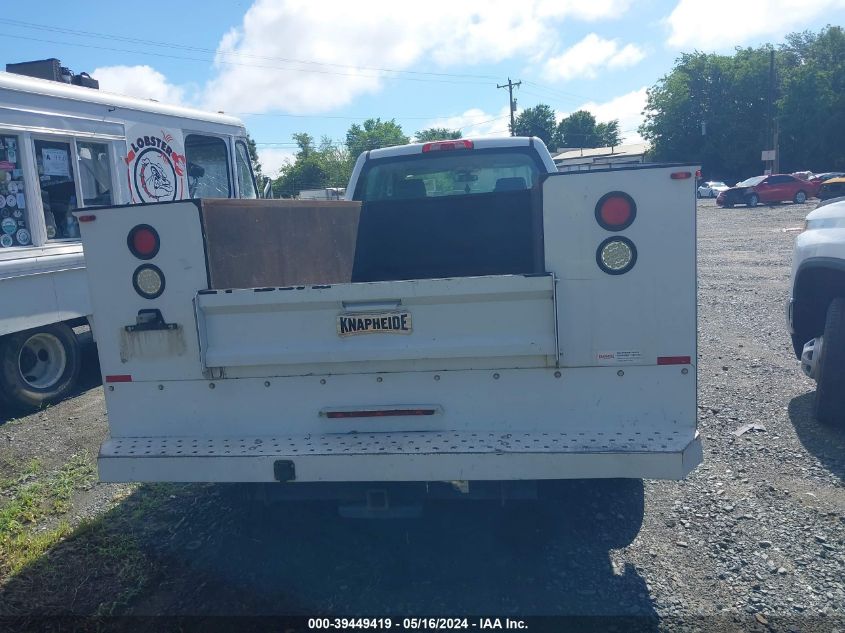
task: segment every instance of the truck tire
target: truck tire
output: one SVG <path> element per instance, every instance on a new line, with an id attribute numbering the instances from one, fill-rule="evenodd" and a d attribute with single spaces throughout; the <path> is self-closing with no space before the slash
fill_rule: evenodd
<path id="1" fill-rule="evenodd" d="M 818 373 L 816 393 L 813 410 L 814 417 L 823 424 L 842 425 L 845 420 L 845 298 L 839 297 L 832 301 L 827 311 L 823 335 L 824 344 L 818 363 Z"/>
<path id="2" fill-rule="evenodd" d="M 66 396 L 76 384 L 80 368 L 80 348 L 76 335 L 70 327 L 62 323 L 58 323 L 9 335 L 0 340 L 0 394 L 9 405 L 26 409 L 36 409 L 55 402 Z"/>

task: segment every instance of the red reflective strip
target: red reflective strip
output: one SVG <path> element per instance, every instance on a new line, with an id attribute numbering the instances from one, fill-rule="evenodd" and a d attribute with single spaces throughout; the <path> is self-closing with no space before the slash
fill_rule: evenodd
<path id="1" fill-rule="evenodd" d="M 82 215 L 78 217 L 78 221 L 81 222 L 91 222 L 96 220 L 96 215 Z"/>
<path id="2" fill-rule="evenodd" d="M 373 410 L 351 411 L 334 411 L 325 413 L 326 417 L 331 419 L 344 418 L 383 417 L 408 416 L 424 416 L 433 415 L 437 412 L 433 409 L 392 409 L 388 410 Z"/>
<path id="3" fill-rule="evenodd" d="M 107 375 L 104 380 L 108 383 L 115 383 L 132 382 L 132 375 Z"/>
<path id="4" fill-rule="evenodd" d="M 692 176 L 691 172 L 686 171 L 688 172 L 673 172 L 671 175 L 671 179 L 688 179 Z"/>
<path id="5" fill-rule="evenodd" d="M 449 141 L 442 141 L 427 143 L 423 145 L 422 152 L 426 153 L 432 151 L 443 151 L 463 149 L 474 149 L 474 144 L 472 140 L 464 139 L 459 140 Z"/>
<path id="6" fill-rule="evenodd" d="M 691 364 L 691 356 L 665 356 L 657 358 L 657 365 L 670 365 L 687 364 Z"/>

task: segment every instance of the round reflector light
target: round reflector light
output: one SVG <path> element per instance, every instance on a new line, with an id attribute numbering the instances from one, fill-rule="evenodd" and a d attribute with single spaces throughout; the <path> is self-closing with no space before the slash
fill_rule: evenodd
<path id="1" fill-rule="evenodd" d="M 595 208 L 595 216 L 597 221 L 602 228 L 611 231 L 620 231 L 630 226 L 633 222 L 636 216 L 636 204 L 631 196 L 621 191 L 615 191 L 606 194 L 600 198 Z"/>
<path id="2" fill-rule="evenodd" d="M 599 246 L 596 255 L 597 264 L 606 274 L 617 275 L 625 273 L 632 269 L 636 262 L 637 256 L 636 248 L 631 240 L 623 237 L 611 237 L 602 242 Z"/>
<path id="3" fill-rule="evenodd" d="M 151 264 L 145 264 L 138 267 L 133 274 L 133 286 L 137 293 L 144 298 L 149 299 L 154 299 L 158 297 L 163 293 L 165 286 L 165 279 L 161 270 L 157 267 Z"/>
<path id="4" fill-rule="evenodd" d="M 141 224 L 134 227 L 129 233 L 127 239 L 127 244 L 131 253 L 136 257 L 143 260 L 149 260 L 156 256 L 159 251 L 160 245 L 160 240 L 157 231 L 151 226 L 145 224 Z"/>

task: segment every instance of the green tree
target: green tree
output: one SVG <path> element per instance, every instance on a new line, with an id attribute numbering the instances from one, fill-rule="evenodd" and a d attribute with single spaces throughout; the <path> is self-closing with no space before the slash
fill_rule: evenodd
<path id="1" fill-rule="evenodd" d="M 256 143 L 249 133 L 247 133 L 246 143 L 252 167 L 256 180 L 260 182 L 263 178 L 262 167 L 259 160 Z"/>
<path id="2" fill-rule="evenodd" d="M 415 142 L 427 142 L 441 140 L 459 139 L 463 136 L 461 130 L 451 130 L 447 128 L 439 127 L 441 128 L 434 127 L 422 130 L 415 133 L 414 138 Z"/>
<path id="3" fill-rule="evenodd" d="M 347 149 L 324 136 L 321 140 L 319 146 L 315 145 L 313 138 L 309 133 L 294 133 L 293 138 L 298 148 L 293 161 L 288 161 L 280 170 L 279 176 L 272 184 L 275 197 L 294 197 L 305 189 L 320 189 L 330 187 L 345 187 L 351 174 L 352 165 Z"/>
<path id="4" fill-rule="evenodd" d="M 536 136 L 543 140 L 547 146 L 552 147 L 555 135 L 555 117 L 554 110 L 549 106 L 545 104 L 538 104 L 535 106 L 527 108 L 518 114 L 512 127 L 512 133 L 516 136 Z"/>
<path id="5" fill-rule="evenodd" d="M 348 130 L 346 136 L 346 147 L 348 151 L 350 160 L 354 161 L 363 152 L 384 147 L 407 144 L 410 140 L 403 132 L 401 126 L 392 119 L 388 121 L 383 121 L 379 118 L 366 119 L 362 125 L 354 124 Z"/>
<path id="6" fill-rule="evenodd" d="M 299 148 L 293 162 L 288 161 L 280 170 L 279 176 L 272 184 L 274 196 L 286 198 L 294 197 L 303 189 L 325 188 L 328 177 L 319 153 L 316 149 L 311 135 L 306 133 L 296 133 L 292 136 Z"/>
<path id="7" fill-rule="evenodd" d="M 588 148 L 618 145 L 620 141 L 619 123 L 617 119 L 607 123 L 597 123 L 593 114 L 584 110 L 579 110 L 560 120 L 556 130 L 556 142 L 563 147 L 579 147 Z"/>
<path id="8" fill-rule="evenodd" d="M 673 69 L 648 91 L 645 120 L 640 129 L 642 136 L 650 142 L 653 155 L 657 160 L 700 162 L 705 177 L 738 180 L 761 172 L 760 151 L 768 148 L 767 129 L 767 98 L 769 83 L 769 50 L 765 48 L 736 50 L 733 56 L 700 53 L 682 54 Z"/>
<path id="9" fill-rule="evenodd" d="M 336 143 L 328 137 L 324 136 L 321 140 L 318 151 L 321 164 L 326 176 L 327 186 L 334 187 L 345 187 L 351 175 L 353 164 L 351 161 L 349 152 L 345 146 Z"/>
<path id="10" fill-rule="evenodd" d="M 598 147 L 611 147 L 619 145 L 621 142 L 621 134 L 619 128 L 619 120 L 613 120 L 609 122 L 597 123 L 596 126 L 596 136 L 599 138 Z"/>
<path id="11" fill-rule="evenodd" d="M 810 170 L 814 171 L 845 170 L 845 57 L 845 33 L 841 27 L 827 27 L 816 34 L 808 32 L 790 34 L 778 51 L 777 64 L 779 78 L 778 123 L 779 131 L 780 171 Z"/>

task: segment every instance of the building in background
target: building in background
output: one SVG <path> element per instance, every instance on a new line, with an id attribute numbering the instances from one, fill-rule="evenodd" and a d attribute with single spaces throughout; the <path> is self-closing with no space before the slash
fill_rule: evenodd
<path id="1" fill-rule="evenodd" d="M 618 167 L 645 162 L 644 158 L 649 148 L 647 142 L 638 144 L 622 145 L 613 147 L 591 148 L 562 148 L 552 157 L 560 172 L 580 171 Z"/>

